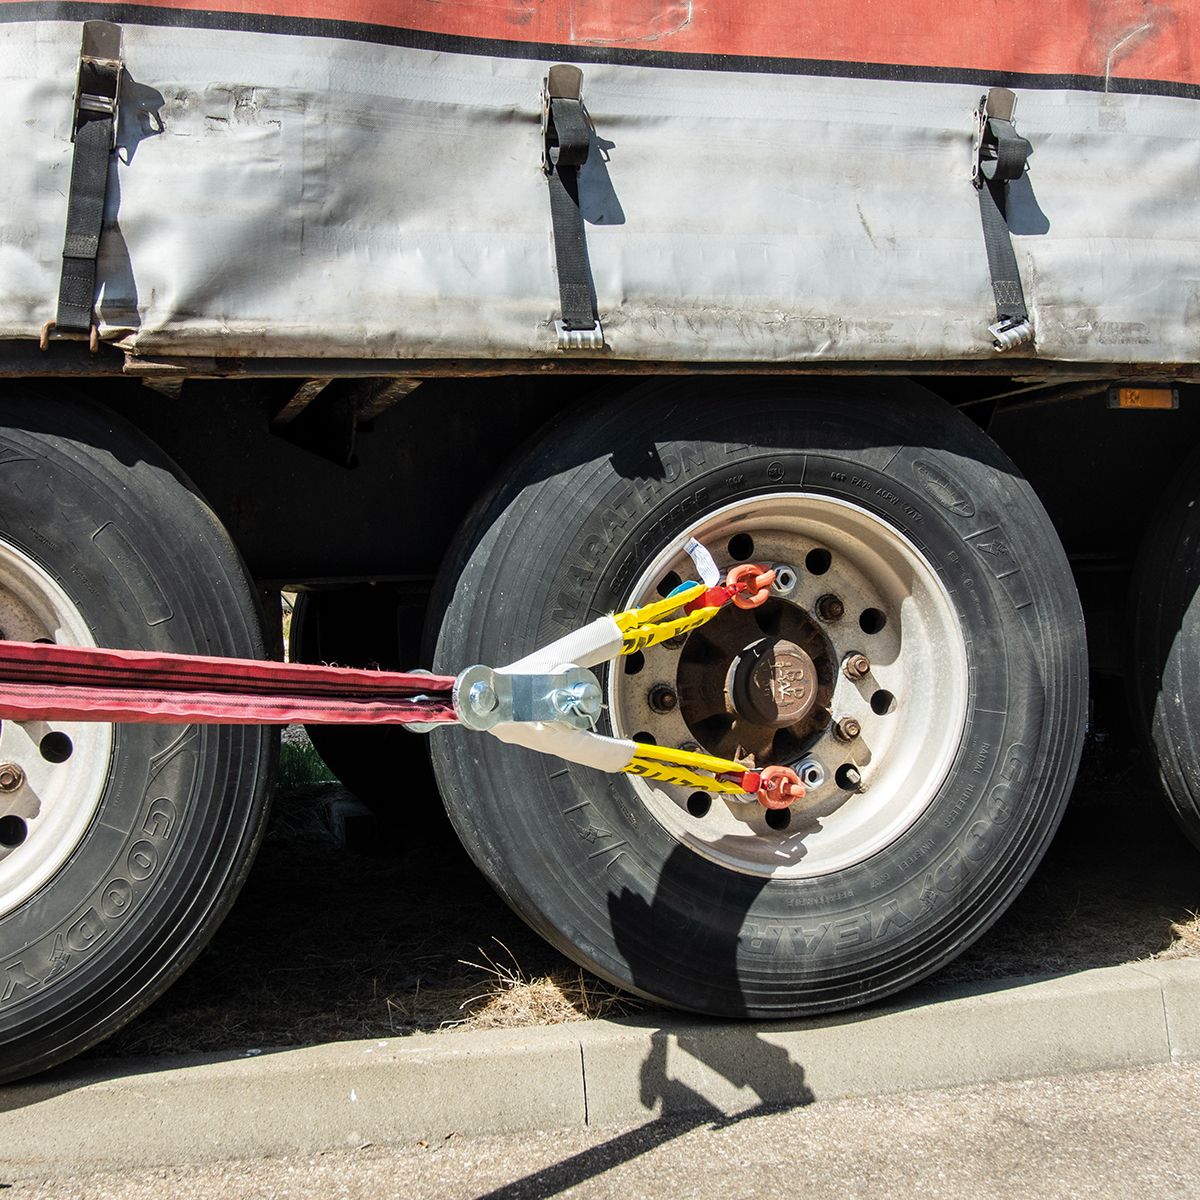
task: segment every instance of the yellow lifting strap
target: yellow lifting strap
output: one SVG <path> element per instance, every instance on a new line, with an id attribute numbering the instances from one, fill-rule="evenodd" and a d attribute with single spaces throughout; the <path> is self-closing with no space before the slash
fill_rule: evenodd
<path id="1" fill-rule="evenodd" d="M 704 583 L 696 583 L 654 603 L 620 613 L 614 614 L 613 618 L 623 636 L 621 654 L 628 655 L 690 631 L 705 623 L 720 611 L 719 607 L 704 607 L 662 622 L 659 618 L 677 611 L 705 594 L 708 589 Z"/>
<path id="2" fill-rule="evenodd" d="M 697 752 L 680 750 L 652 744 L 638 743 L 631 762 L 624 768 L 624 772 L 668 783 L 722 793 L 739 793 L 745 790 L 743 777 L 750 769 L 744 764 Z M 728 774 L 736 775 L 736 780 L 726 780 L 713 777 Z M 699 772 L 713 772 L 712 776 Z"/>

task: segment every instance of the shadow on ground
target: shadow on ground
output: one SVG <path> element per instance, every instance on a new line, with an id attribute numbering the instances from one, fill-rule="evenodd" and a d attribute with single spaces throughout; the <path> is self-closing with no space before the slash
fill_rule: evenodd
<path id="1" fill-rule="evenodd" d="M 105 1057 L 274 1047 L 403 1034 L 456 1022 L 521 1025 L 648 1010 L 642 1002 L 622 997 L 560 956 L 512 914 L 477 873 L 448 833 L 405 837 L 403 819 L 393 831 L 359 837 L 370 853 L 337 845 L 325 815 L 342 790 L 332 784 L 295 787 L 279 795 L 267 840 L 237 905 L 198 961 L 162 1000 L 91 1054 Z M 1138 960 L 1166 950 L 1200 952 L 1200 858 L 1167 817 L 1135 753 L 1093 737 L 1062 828 L 1041 868 L 1001 922 L 938 977 L 953 983 L 1065 972 Z M 409 792 L 410 802 L 438 804 L 431 781 Z"/>

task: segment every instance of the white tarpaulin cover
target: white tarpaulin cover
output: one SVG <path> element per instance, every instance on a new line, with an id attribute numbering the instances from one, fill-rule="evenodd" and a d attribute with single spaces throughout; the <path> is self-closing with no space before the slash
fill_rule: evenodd
<path id="1" fill-rule="evenodd" d="M 603 39 L 588 38 L 586 56 L 450 42 L 451 50 L 291 32 L 143 24 L 114 8 L 123 29 L 126 69 L 118 154 L 112 164 L 98 270 L 101 337 L 144 354 L 389 358 L 554 356 L 558 295 L 546 181 L 541 173 L 540 90 L 549 61 L 578 61 L 595 138 L 579 184 L 592 272 L 609 357 L 638 360 L 909 360 L 995 357 L 986 328 L 996 317 L 970 170 L 980 69 L 944 78 L 868 78 L 850 65 L 821 72 L 709 69 L 625 53 L 603 63 Z M 1136 90 L 1000 78 L 1018 92 L 1017 129 L 1034 147 L 1027 176 L 1011 186 L 1010 223 L 1040 358 L 1099 362 L 1195 362 L 1200 346 L 1200 107 L 1186 84 Z M 0 184 L 0 338 L 33 338 L 55 311 L 72 152 L 69 138 L 81 23 L 58 5 L 54 19 L 37 19 L 37 5 L 12 5 L 0 27 L 0 101 L 8 144 Z"/>

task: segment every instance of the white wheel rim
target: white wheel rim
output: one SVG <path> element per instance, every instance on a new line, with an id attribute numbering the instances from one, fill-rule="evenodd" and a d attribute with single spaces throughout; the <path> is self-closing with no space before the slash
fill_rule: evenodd
<path id="1" fill-rule="evenodd" d="M 923 814 L 945 780 L 961 741 L 967 711 L 968 681 L 965 639 L 947 589 L 915 545 L 903 534 L 860 506 L 828 497 L 791 493 L 775 493 L 736 502 L 710 514 L 693 531 L 725 569 L 735 561 L 727 547 L 738 534 L 753 539 L 752 562 L 796 568 L 795 587 L 772 603 L 788 605 L 787 620 L 805 620 L 820 630 L 831 649 L 832 720 L 848 717 L 860 722 L 862 734 L 849 743 L 838 739 L 829 721 L 789 763 L 812 757 L 825 768 L 825 782 L 790 809 L 786 827 L 772 828 L 762 806 L 734 802 L 714 793 L 703 816 L 688 808 L 691 791 L 632 777 L 628 782 L 651 815 L 682 844 L 727 868 L 758 876 L 807 878 L 828 874 L 864 861 L 892 843 Z M 677 687 L 683 648 L 650 647 L 636 675 L 616 664 L 609 676 L 608 703 L 615 734 L 627 737 L 649 732 L 658 744 L 676 746 L 695 740 L 683 702 L 667 713 L 652 708 L 648 697 L 655 683 Z M 695 570 L 675 542 L 648 566 L 634 585 L 626 608 L 658 598 L 660 582 L 672 572 L 687 580 Z M 831 594 L 844 601 L 845 615 L 837 621 L 818 621 L 813 614 L 819 598 Z M 865 680 L 851 681 L 840 666 L 850 653 L 866 653 L 872 666 Z M 840 785 L 837 771 L 850 764 L 860 772 L 862 791 Z M 805 566 L 813 550 L 828 551 L 831 565 L 819 576 Z M 869 609 L 885 615 L 884 628 L 866 633 L 858 618 Z"/>
<path id="2" fill-rule="evenodd" d="M 23 781 L 11 791 L 0 791 L 0 917 L 28 900 L 58 872 L 80 843 L 95 817 L 107 778 L 114 738 L 111 724 L 43 721 L 5 722 L 0 722 L 0 764 L 16 765 Z M 64 645 L 95 646 L 95 640 L 80 612 L 57 581 L 32 559 L 14 547 L 0 541 L 0 638 L 19 641 L 51 640 Z"/>

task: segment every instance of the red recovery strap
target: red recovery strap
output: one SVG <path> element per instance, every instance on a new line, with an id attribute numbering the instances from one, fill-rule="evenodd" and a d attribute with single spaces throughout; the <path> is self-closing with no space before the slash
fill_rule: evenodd
<path id="1" fill-rule="evenodd" d="M 109 721 L 131 723 L 218 724 L 367 724 L 454 723 L 457 719 L 451 699 L 454 677 L 318 665 L 184 655 L 147 651 L 80 648 L 52 644 L 0 641 L 0 720 Z"/>

